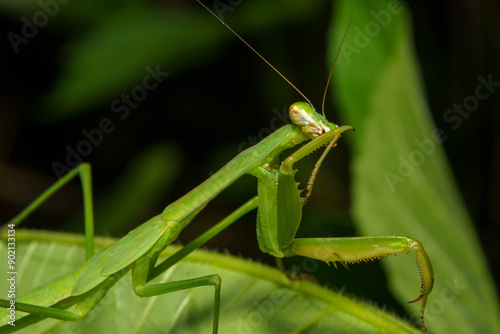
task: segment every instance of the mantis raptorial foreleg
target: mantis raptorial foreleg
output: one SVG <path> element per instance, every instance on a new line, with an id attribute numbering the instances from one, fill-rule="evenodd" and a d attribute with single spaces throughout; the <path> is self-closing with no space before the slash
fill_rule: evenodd
<path id="1" fill-rule="evenodd" d="M 420 320 L 423 330 L 427 331 L 424 321 L 424 314 L 427 298 L 433 287 L 434 278 L 431 262 L 421 243 L 413 238 L 397 236 L 369 236 L 365 237 L 323 238 L 311 238 L 295 239 L 293 244 L 292 251 L 292 255 L 299 255 L 323 261 L 327 263 L 332 263 L 336 266 L 336 261 L 345 266 L 352 263 L 356 263 L 378 259 L 397 253 L 408 253 L 411 251 L 416 251 L 416 257 L 421 279 L 421 292 L 419 296 L 409 303 L 422 302 L 420 316 Z"/>
<path id="2" fill-rule="evenodd" d="M 325 127 L 322 118 L 311 119 L 314 115 L 307 108 L 306 104 L 296 103 L 290 109 L 291 119 L 302 128 L 308 127 L 303 132 L 316 135 L 316 139 L 306 144 L 292 154 L 282 162 L 279 168 L 275 165 L 267 169 L 259 168 L 252 172 L 259 180 L 259 194 L 258 237 L 261 250 L 279 258 L 298 255 L 324 261 L 329 264 L 339 262 L 344 265 L 377 259 L 397 253 L 408 253 L 413 249 L 417 254 L 417 262 L 421 278 L 421 295 L 411 302 L 422 301 L 420 320 L 423 330 L 427 330 L 423 319 L 427 297 L 433 286 L 433 271 L 431 263 L 421 243 L 412 238 L 397 236 L 383 236 L 340 238 L 323 238 L 295 239 L 295 235 L 301 220 L 302 206 L 309 196 L 312 185 L 312 180 L 308 185 L 308 193 L 302 198 L 294 177 L 296 171 L 292 165 L 320 146 L 328 144 L 329 148 L 335 145 L 342 132 L 353 128 L 349 126 L 334 128 Z M 314 169 L 311 179 L 315 178 L 318 166 Z"/>

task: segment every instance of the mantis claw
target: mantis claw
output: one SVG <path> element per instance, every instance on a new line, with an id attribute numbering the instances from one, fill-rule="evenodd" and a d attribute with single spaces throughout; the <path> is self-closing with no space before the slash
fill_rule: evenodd
<path id="1" fill-rule="evenodd" d="M 421 280 L 421 293 L 419 297 L 409 303 L 422 302 L 420 313 L 420 323 L 423 331 L 427 333 L 427 329 L 424 322 L 424 315 L 427 298 L 433 287 L 434 278 L 433 269 L 430 260 L 421 243 L 413 238 L 396 236 L 371 236 L 369 237 L 327 238 L 317 238 L 295 239 L 292 248 L 293 255 L 300 255 L 331 263 L 337 268 L 336 262 L 338 262 L 347 268 L 347 263 L 358 263 L 358 262 L 374 260 L 398 253 L 408 253 L 413 250 L 417 252 L 416 257 Z"/>

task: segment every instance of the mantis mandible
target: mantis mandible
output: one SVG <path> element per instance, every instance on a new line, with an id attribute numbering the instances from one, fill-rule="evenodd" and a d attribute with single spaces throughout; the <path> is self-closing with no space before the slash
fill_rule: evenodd
<path id="1" fill-rule="evenodd" d="M 164 211 L 130 232 L 123 238 L 94 255 L 91 173 L 90 164 L 83 163 L 68 173 L 43 193 L 31 204 L 6 225 L 17 226 L 42 203 L 55 192 L 77 176 L 81 178 L 84 203 L 87 261 L 77 269 L 16 299 L 15 308 L 23 313 L 16 317 L 16 327 L 9 325 L 7 316 L 0 317 L 1 332 L 6 333 L 20 329 L 45 318 L 65 320 L 76 320 L 84 317 L 97 306 L 108 290 L 121 278 L 130 271 L 132 276 L 133 291 L 140 297 L 150 297 L 202 286 L 214 286 L 213 334 L 218 332 L 220 306 L 221 278 L 216 274 L 173 282 L 154 284 L 148 282 L 178 262 L 246 213 L 257 208 L 257 235 L 259 246 L 262 251 L 278 258 L 300 255 L 330 263 L 338 262 L 344 265 L 380 258 L 392 254 L 416 251 L 421 280 L 421 293 L 413 302 L 422 301 L 420 318 L 422 329 L 426 331 L 424 316 L 426 300 L 433 287 L 433 273 L 430 260 L 420 242 L 410 237 L 394 236 L 376 236 L 337 238 L 295 238 L 301 219 L 303 206 L 311 195 L 314 181 L 322 161 L 344 132 L 354 129 L 350 126 L 338 126 L 317 112 L 306 97 L 292 85 L 308 101 L 293 103 L 289 110 L 292 123 L 279 129 L 254 146 L 240 153 L 207 180 L 179 199 L 166 207 Z M 210 201 L 244 174 L 255 176 L 258 182 L 257 195 L 202 235 L 162 263 L 156 264 L 161 252 L 176 239 L 179 234 Z M 325 151 L 312 172 L 303 197 L 294 178 L 294 164 L 312 152 L 326 145 Z M 285 159 L 280 160 L 280 153 L 305 143 Z M 10 301 L 1 299 L 0 306 L 6 309 L 11 305 Z M 246 44 L 244 40 L 219 19 L 227 27 Z M 263 57 L 250 47 L 260 57 L 276 71 Z M 44 293 L 48 287 L 52 290 L 51 294 Z M 203 6 L 215 16 L 210 10 L 197 0 Z"/>

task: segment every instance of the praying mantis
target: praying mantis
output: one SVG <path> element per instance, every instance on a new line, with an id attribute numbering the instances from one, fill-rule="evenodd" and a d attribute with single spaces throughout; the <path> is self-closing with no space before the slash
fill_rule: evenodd
<path id="1" fill-rule="evenodd" d="M 290 117 L 293 123 L 283 127 L 238 155 L 210 178 L 178 200 L 167 206 L 163 212 L 132 231 L 114 244 L 94 255 L 91 176 L 90 165 L 84 163 L 67 174 L 6 225 L 17 225 L 53 193 L 76 177 L 81 178 L 84 197 L 85 217 L 85 230 L 87 245 L 87 262 L 73 271 L 41 287 L 30 292 L 16 300 L 16 310 L 27 312 L 16 319 L 16 330 L 47 317 L 64 320 L 74 320 L 83 317 L 97 305 L 111 287 L 128 272 L 132 272 L 133 290 L 137 295 L 146 297 L 161 295 L 180 290 L 209 285 L 214 287 L 213 334 L 218 332 L 221 286 L 221 279 L 217 274 L 180 281 L 148 285 L 148 281 L 177 263 L 224 228 L 248 212 L 257 208 L 257 238 L 262 251 L 278 258 L 300 255 L 330 263 L 348 264 L 383 257 L 390 254 L 416 251 L 422 284 L 421 295 L 412 302 L 422 301 L 421 316 L 422 329 L 426 330 L 423 318 L 427 297 L 432 290 L 433 278 L 431 262 L 420 242 L 408 237 L 386 236 L 339 238 L 318 238 L 296 239 L 295 235 L 301 221 L 302 208 L 311 195 L 315 178 L 322 161 L 344 132 L 354 129 L 350 126 L 339 126 L 326 120 L 324 116 L 316 112 L 311 103 L 297 102 L 290 107 Z M 181 232 L 210 201 L 244 174 L 249 174 L 257 178 L 258 185 L 257 196 L 251 199 L 229 216 L 164 262 L 156 264 L 159 254 L 176 239 Z M 303 195 L 294 178 L 295 173 L 294 164 L 312 152 L 326 145 L 325 151 L 312 173 Z M 296 151 L 284 159 L 280 159 L 280 153 L 301 145 Z M 10 308 L 10 300 L 0 300 L 0 307 Z M 56 295 L 46 296 L 47 287 L 57 291 Z M 2 323 L 2 330 L 11 330 L 8 324 Z"/>

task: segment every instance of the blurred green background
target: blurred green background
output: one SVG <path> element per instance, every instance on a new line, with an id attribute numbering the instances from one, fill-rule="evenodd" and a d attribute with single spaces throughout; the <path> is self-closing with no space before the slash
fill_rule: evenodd
<path id="1" fill-rule="evenodd" d="M 0 2 L 0 22 L 4 36 L 0 55 L 3 66 L 0 95 L 0 221 L 8 220 L 57 179 L 70 151 L 82 151 L 79 156 L 93 165 L 97 228 L 98 234 L 120 236 L 162 210 L 167 205 L 203 181 L 242 150 L 283 124 L 289 104 L 302 98 L 195 1 L 125 2 L 72 1 L 67 3 L 9 0 Z M 406 2 L 403 14 L 396 17 L 410 30 L 401 39 L 413 46 L 430 112 L 436 127 L 446 129 L 447 139 L 443 145 L 455 181 L 480 243 L 497 287 L 500 278 L 497 239 L 500 228 L 500 141 L 497 129 L 499 98 L 496 90 L 454 130 L 443 117 L 446 111 L 475 93 L 479 76 L 499 81 L 498 3 L 486 0 L 470 3 L 449 1 L 440 3 Z M 345 31 L 349 7 L 346 2 L 264 1 L 208 2 L 230 25 L 298 87 L 319 107 L 333 53 L 338 47 L 338 37 Z M 392 60 L 375 45 L 382 41 L 389 49 L 401 40 L 384 34 L 374 36 L 368 44 L 348 59 L 345 46 L 332 80 L 333 92 L 326 102 L 326 115 L 331 121 L 352 124 L 359 132 L 347 134 L 323 165 L 311 200 L 305 208 L 300 236 L 348 236 L 366 233 L 354 224 L 360 216 L 352 189 L 360 182 L 350 162 L 358 158 L 363 129 L 366 96 L 376 90 L 375 83 Z M 393 298 L 380 262 L 334 270 L 320 263 L 314 271 L 321 283 L 373 300 L 401 314 L 405 312 L 397 296 Z M 82 231 L 80 188 L 76 182 L 59 193 L 27 222 L 29 227 Z M 181 243 L 188 242 L 256 193 L 256 181 L 247 176 L 216 199 L 180 236 Z M 213 240 L 208 246 L 273 264 L 273 259 L 259 251 L 255 236 L 255 217 L 251 215 Z M 355 46 L 364 25 L 375 20 L 370 11 L 395 2 L 369 1 L 354 4 L 354 21 L 348 33 L 345 45 Z M 298 178 L 305 181 L 315 161 L 314 157 L 300 163 Z M 404 33 L 394 18 L 383 32 Z M 153 71 L 159 72 L 157 85 L 147 77 Z M 306 273 L 300 261 L 287 263 Z M 388 118 L 383 131 L 391 131 L 392 119 Z M 84 144 L 90 141 L 85 133 L 92 133 L 95 144 Z M 413 296 L 419 292 L 413 286 L 407 288 Z M 413 258 L 400 256 L 413 267 Z M 491 283 L 488 272 L 484 273 L 486 285 Z M 390 87 L 384 90 L 390 99 Z M 469 270 L 465 260 L 462 270 Z M 447 237 L 454 239 L 453 229 Z"/>

